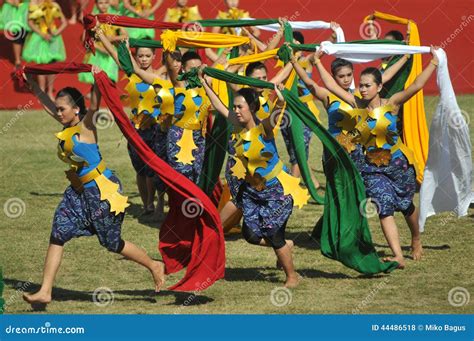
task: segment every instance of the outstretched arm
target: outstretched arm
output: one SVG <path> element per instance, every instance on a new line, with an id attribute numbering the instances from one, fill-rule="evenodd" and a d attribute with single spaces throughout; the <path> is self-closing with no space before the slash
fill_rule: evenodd
<path id="1" fill-rule="evenodd" d="M 432 58 L 428 66 L 421 72 L 410 86 L 406 89 L 393 95 L 389 100 L 390 103 L 394 105 L 402 105 L 412 97 L 420 90 L 421 90 L 429 79 L 432 74 L 436 69 L 438 65 L 439 61 L 435 51 L 435 49 L 432 45 L 431 50 Z"/>

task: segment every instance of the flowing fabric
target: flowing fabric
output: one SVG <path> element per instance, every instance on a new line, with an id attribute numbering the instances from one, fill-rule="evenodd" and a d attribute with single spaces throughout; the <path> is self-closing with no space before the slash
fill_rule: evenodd
<path id="1" fill-rule="evenodd" d="M 416 46 L 408 46 L 401 44 L 379 44 L 357 43 L 349 43 L 335 44 L 328 41 L 321 42 L 322 49 L 326 54 L 345 59 L 354 63 L 365 63 L 395 55 L 411 54 L 430 53 L 430 47 Z"/>
<path id="2" fill-rule="evenodd" d="M 243 37 L 234 35 L 215 33 L 202 32 L 184 31 L 175 31 L 167 30 L 162 33 L 160 37 L 162 41 L 163 47 L 166 51 L 174 51 L 178 45 L 185 47 L 196 47 L 219 48 L 232 47 L 250 43 L 251 42 L 249 37 Z"/>
<path id="3" fill-rule="evenodd" d="M 425 112 L 423 91 L 420 91 L 408 101 L 404 105 L 403 134 L 405 144 L 414 152 L 415 158 L 421 169 L 421 172 L 417 173 L 417 179 L 420 184 L 423 180 L 423 172 L 428 155 L 428 149 L 429 137 Z M 409 39 L 408 44 L 411 46 L 421 46 L 419 31 L 417 25 L 414 21 L 404 18 L 377 11 L 375 11 L 373 15 L 376 19 L 380 19 L 392 23 L 397 24 L 408 25 Z M 414 55 L 411 71 L 405 84 L 405 88 L 411 85 L 415 79 L 422 71 L 422 59 L 420 55 Z M 363 20 L 367 21 L 370 17 L 367 17 Z"/>
<path id="4" fill-rule="evenodd" d="M 341 262 L 348 267 L 365 274 L 373 274 L 392 271 L 398 266 L 398 262 L 380 262 L 372 242 L 367 220 L 360 212 L 365 209 L 366 198 L 364 185 L 361 177 L 350 158 L 340 145 L 316 119 L 306 106 L 293 94 L 285 89 L 282 93 L 287 103 L 288 108 L 311 129 L 322 142 L 326 150 L 327 158 L 332 164 L 325 168 L 327 179 L 326 192 L 324 204 L 323 227 L 321 242 L 321 250 L 323 255 Z M 273 89 L 275 85 L 271 83 L 247 77 L 240 76 L 224 71 L 205 67 L 203 72 L 211 77 L 238 84 L 242 84 L 255 87 Z"/>
<path id="5" fill-rule="evenodd" d="M 294 30 L 304 30 L 325 29 L 330 29 L 330 23 L 323 21 L 288 21 L 288 23 L 292 28 Z M 275 32 L 279 30 L 280 26 L 277 24 L 269 24 L 265 25 L 258 25 L 257 28 L 262 30 Z M 345 37 L 343 29 L 339 26 L 336 30 L 336 38 L 337 42 L 345 42 Z"/>
<path id="6" fill-rule="evenodd" d="M 198 291 L 206 289 L 216 281 L 224 277 L 225 263 L 225 245 L 220 217 L 214 205 L 207 195 L 192 182 L 172 168 L 157 156 L 153 152 L 140 137 L 130 122 L 122 107 L 118 90 L 103 71 L 93 76 L 105 101 L 115 118 L 117 124 L 128 141 L 136 150 L 138 154 L 157 174 L 170 189 L 170 211 L 160 230 L 159 248 L 168 274 L 176 272 L 186 267 L 186 272 L 183 278 L 168 289 L 179 291 Z M 38 74 L 74 73 L 91 72 L 91 65 L 71 63 L 57 63 L 43 66 L 26 67 L 23 72 Z"/>
<path id="7" fill-rule="evenodd" d="M 433 138 L 430 142 L 428 158 L 425 169 L 425 174 L 420 193 L 420 215 L 419 219 L 420 231 L 424 231 L 424 226 L 427 217 L 441 212 L 450 211 L 459 216 L 466 216 L 471 199 L 472 168 L 471 149 L 471 144 L 468 126 L 458 105 L 450 79 L 446 53 L 442 50 L 437 50 L 439 61 L 437 80 L 440 91 L 440 100 L 430 126 L 430 134 Z"/>

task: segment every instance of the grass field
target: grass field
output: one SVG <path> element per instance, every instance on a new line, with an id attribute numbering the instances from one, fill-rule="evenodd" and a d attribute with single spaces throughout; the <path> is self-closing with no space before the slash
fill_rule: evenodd
<path id="1" fill-rule="evenodd" d="M 260 248 L 248 244 L 238 236 L 228 237 L 226 245 L 226 276 L 207 290 L 196 295 L 166 291 L 156 296 L 152 291 L 152 279 L 148 272 L 141 267 L 103 249 L 95 237 L 76 239 L 66 245 L 64 258 L 53 293 L 53 303 L 48 306 L 47 313 L 102 314 L 116 313 L 165 314 L 197 314 L 259 313 L 272 314 L 303 313 L 383 313 L 474 313 L 473 301 L 458 307 L 448 302 L 448 292 L 459 286 L 474 295 L 473 268 L 474 209 L 469 211 L 469 216 L 459 219 L 448 213 L 429 218 L 422 238 L 425 250 L 423 259 L 417 263 L 408 259 L 406 269 L 370 278 L 362 276 L 339 263 L 322 256 L 317 243 L 309 239 L 309 234 L 322 212 L 322 206 L 310 204 L 301 210 L 295 209 L 287 228 L 287 236 L 295 240 L 294 258 L 296 267 L 303 279 L 301 286 L 289 292 L 276 290 L 284 280 L 283 272 L 275 269 L 275 257 L 271 249 Z M 14 211 L 0 214 L 1 227 L 0 258 L 5 284 L 6 313 L 28 313 L 32 310 L 21 298 L 21 290 L 36 291 L 41 281 L 43 262 L 48 243 L 53 213 L 68 183 L 63 172 L 67 166 L 56 158 L 56 140 L 54 133 L 62 128 L 42 111 L 0 111 L 0 142 L 1 150 L 0 175 L 0 202 L 2 206 L 11 198 L 21 199 L 18 214 Z M 154 224 L 138 219 L 141 208 L 134 180 L 134 174 L 126 149 L 126 142 L 116 125 L 99 131 L 101 151 L 108 165 L 117 172 L 131 201 L 123 226 L 123 238 L 143 247 L 153 257 L 160 257 L 157 248 L 158 227 Z M 381 256 L 390 252 L 376 218 L 370 218 L 372 237 Z M 311 159 L 318 178 L 324 183 L 322 172 L 320 143 L 314 137 L 311 146 Z M 111 288 L 113 298 L 102 305 L 93 302 L 93 292 L 100 287 Z M 473 123 L 474 96 L 459 96 L 458 103 Z M 409 229 L 399 213 L 396 217 L 406 255 L 410 241 Z M 438 98 L 426 97 L 426 106 L 428 115 L 434 112 Z M 167 284 L 176 283 L 183 273 L 168 277 Z M 279 139 L 280 154 L 287 160 L 283 142 Z"/>

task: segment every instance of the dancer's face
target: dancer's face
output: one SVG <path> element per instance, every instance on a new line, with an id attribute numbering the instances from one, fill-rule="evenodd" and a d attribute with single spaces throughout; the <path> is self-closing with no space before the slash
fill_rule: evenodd
<path id="1" fill-rule="evenodd" d="M 228 8 L 237 8 L 239 4 L 239 0 L 225 0 L 225 4 L 226 4 Z"/>
<path id="2" fill-rule="evenodd" d="M 68 96 L 63 96 L 55 98 L 55 103 L 57 111 L 58 116 L 62 125 L 67 127 L 75 124 L 80 121 L 79 114 L 79 108 L 73 104 Z"/>
<path id="3" fill-rule="evenodd" d="M 202 64 L 202 61 L 199 59 L 191 59 L 187 61 L 186 62 L 184 66 L 183 64 L 183 70 L 185 73 L 191 71 L 191 69 L 195 68 L 199 68 Z"/>
<path id="4" fill-rule="evenodd" d="M 377 84 L 373 75 L 367 74 L 363 75 L 361 75 L 360 79 L 359 90 L 363 100 L 365 100 L 369 101 L 376 97 L 382 87 L 382 84 Z"/>
<path id="5" fill-rule="evenodd" d="M 267 71 L 265 68 L 261 68 L 259 69 L 255 69 L 249 76 L 252 78 L 264 81 L 267 81 Z M 259 88 L 253 87 L 253 89 L 259 93 L 263 92 L 264 89 L 263 88 Z"/>
<path id="6" fill-rule="evenodd" d="M 353 69 L 348 66 L 342 66 L 336 70 L 334 77 L 339 86 L 341 86 L 345 91 L 349 90 L 353 80 Z"/>
<path id="7" fill-rule="evenodd" d="M 186 6 L 188 1 L 186 0 L 178 0 L 177 2 L 177 6 L 180 7 L 184 7 Z"/>
<path id="8" fill-rule="evenodd" d="M 243 96 L 236 96 L 234 100 L 234 110 L 236 114 L 236 117 L 238 121 L 241 125 L 245 127 L 252 119 L 253 121 L 253 116 L 248 104 Z"/>
<path id="9" fill-rule="evenodd" d="M 108 10 L 110 5 L 109 0 L 96 0 L 96 4 L 97 8 L 98 9 L 100 13 L 105 14 L 103 13 L 107 13 Z"/>
<path id="10" fill-rule="evenodd" d="M 154 51 L 152 49 L 148 48 L 138 48 L 136 52 L 136 60 L 139 65 L 141 69 L 147 69 L 151 66 L 153 61 L 155 57 Z"/>

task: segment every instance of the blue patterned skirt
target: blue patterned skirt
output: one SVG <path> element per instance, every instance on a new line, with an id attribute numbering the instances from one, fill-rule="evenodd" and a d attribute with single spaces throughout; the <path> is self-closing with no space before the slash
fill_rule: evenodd
<path id="1" fill-rule="evenodd" d="M 365 184 L 367 196 L 373 200 L 379 209 L 379 216 L 393 216 L 395 211 L 404 211 L 408 209 L 412 203 L 416 188 L 416 176 L 414 167 L 408 163 L 407 158 L 403 155 L 397 158 L 392 158 L 388 166 L 382 166 L 378 167 L 368 162 L 367 161 L 361 174 Z"/>
<path id="2" fill-rule="evenodd" d="M 157 155 L 159 157 L 164 161 L 168 163 L 167 154 L 167 131 L 164 131 L 159 127 L 156 132 L 154 142 L 154 146 L 153 150 Z M 165 183 L 161 179 L 155 172 L 153 179 L 157 191 L 164 192 L 166 187 Z"/>
<path id="3" fill-rule="evenodd" d="M 159 134 L 161 133 L 161 129 L 159 124 L 155 124 L 147 129 L 137 129 L 137 131 L 140 136 L 148 146 L 152 149 L 154 153 L 158 155 L 157 148 L 157 144 L 156 140 L 159 138 L 163 138 Z M 143 176 L 150 177 L 154 177 L 155 173 L 138 155 L 134 147 L 128 143 L 128 150 L 131 161 L 134 168 L 137 174 Z"/>
<path id="4" fill-rule="evenodd" d="M 63 198 L 57 208 L 53 219 L 51 236 L 50 239 L 52 244 L 63 245 L 70 240 L 77 237 L 97 235 L 101 245 L 113 252 L 120 252 L 123 248 L 124 243 L 121 237 L 121 227 L 124 217 L 124 213 L 117 214 L 110 212 L 110 205 L 107 200 L 100 200 L 100 192 L 97 186 L 85 187 L 83 193 L 78 193 L 70 186 L 65 190 Z M 121 185 L 118 178 L 112 175 L 109 179 L 120 186 L 121 192 Z"/>
<path id="5" fill-rule="evenodd" d="M 283 188 L 278 180 L 269 184 L 267 183 L 267 187 L 261 191 L 257 190 L 244 181 L 240 187 L 237 197 L 237 206 L 243 210 L 243 223 L 252 230 L 254 234 L 261 238 L 266 238 L 270 239 L 273 235 L 282 229 L 284 229 L 293 209 L 293 198 L 289 195 L 284 195 Z"/>
<path id="6" fill-rule="evenodd" d="M 192 153 L 193 157 L 195 158 L 192 164 L 186 164 L 177 161 L 176 156 L 179 152 L 180 148 L 177 144 L 183 135 L 183 128 L 174 125 L 168 130 L 167 141 L 167 148 L 168 162 L 171 167 L 185 176 L 196 184 L 198 184 L 202 169 L 205 155 L 205 137 L 202 136 L 201 130 L 193 130 L 193 136 L 194 142 L 197 147 Z"/>

